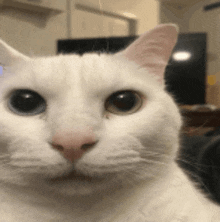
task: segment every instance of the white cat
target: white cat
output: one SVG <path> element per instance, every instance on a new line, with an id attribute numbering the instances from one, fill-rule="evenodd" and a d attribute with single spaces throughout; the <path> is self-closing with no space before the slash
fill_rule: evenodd
<path id="1" fill-rule="evenodd" d="M 178 109 L 170 95 L 165 92 L 163 80 L 164 70 L 177 38 L 177 30 L 175 26 L 169 24 L 159 26 L 143 35 L 122 52 L 113 55 L 109 54 L 86 54 L 81 57 L 77 55 L 61 55 L 52 57 L 30 58 L 21 54 L 0 40 L 0 62 L 4 68 L 4 72 L 0 79 L 0 137 L 1 145 L 0 164 L 0 222 L 140 222 L 203 222 L 220 221 L 220 208 L 209 201 L 196 190 L 179 168 L 175 162 L 175 157 L 179 144 L 179 132 L 181 125 L 181 119 Z"/>

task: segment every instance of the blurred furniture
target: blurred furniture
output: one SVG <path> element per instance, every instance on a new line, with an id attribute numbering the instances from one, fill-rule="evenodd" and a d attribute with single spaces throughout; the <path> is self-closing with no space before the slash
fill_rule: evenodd
<path id="1" fill-rule="evenodd" d="M 193 110 L 194 106 L 180 106 L 181 113 L 183 117 L 184 123 L 183 130 L 188 136 L 201 135 L 220 126 L 220 109 L 211 110 L 206 108 L 202 108 L 202 107 L 196 110 Z"/>
<path id="2" fill-rule="evenodd" d="M 219 189 L 220 185 L 220 122 L 220 109 L 214 106 L 207 107 L 203 105 L 201 106 L 180 106 L 180 110 L 184 121 L 184 125 L 182 129 L 181 142 L 180 150 L 178 154 L 177 162 L 190 178 L 192 180 L 196 182 L 196 185 L 199 189 L 207 197 L 218 204 L 220 204 L 220 193 Z"/>

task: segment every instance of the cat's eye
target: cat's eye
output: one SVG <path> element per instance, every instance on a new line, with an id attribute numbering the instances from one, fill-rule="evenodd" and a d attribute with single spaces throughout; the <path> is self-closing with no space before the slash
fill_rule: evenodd
<path id="1" fill-rule="evenodd" d="M 134 113 L 140 109 L 142 105 L 142 98 L 137 92 L 131 91 L 119 91 L 117 92 L 112 94 L 106 101 L 105 107 L 107 111 L 119 115 L 126 115 Z"/>
<path id="2" fill-rule="evenodd" d="M 8 106 L 11 111 L 19 115 L 36 115 L 41 113 L 45 111 L 46 109 L 46 103 L 44 99 L 37 93 L 33 91 L 25 89 L 21 89 L 15 91 L 11 94 L 8 102 Z"/>

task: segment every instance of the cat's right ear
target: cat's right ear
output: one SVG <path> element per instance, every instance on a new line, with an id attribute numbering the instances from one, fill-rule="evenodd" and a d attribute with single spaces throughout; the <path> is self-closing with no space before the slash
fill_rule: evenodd
<path id="1" fill-rule="evenodd" d="M 144 33 L 135 41 L 130 45 L 123 51 L 118 54 L 125 56 L 127 59 L 132 61 L 139 65 L 143 68 L 147 69 L 159 82 L 164 84 L 164 74 L 165 68 L 171 55 L 171 53 L 176 43 L 178 35 L 178 27 L 173 24 L 162 24 L 157 26 L 153 29 Z"/>
<path id="2" fill-rule="evenodd" d="M 0 39 L 0 65 L 7 67 L 11 66 L 16 63 L 29 59 L 30 58 L 17 51 Z"/>

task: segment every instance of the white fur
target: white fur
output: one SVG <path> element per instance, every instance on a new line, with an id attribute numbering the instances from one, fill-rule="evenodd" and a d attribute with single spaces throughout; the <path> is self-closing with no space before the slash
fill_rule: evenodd
<path id="1" fill-rule="evenodd" d="M 81 57 L 74 55 L 64 55 L 42 58 L 23 58 L 13 65 L 6 65 L 4 76 L 0 78 L 0 131 L 1 151 L 0 185 L 1 221 L 12 222 L 46 222 L 52 221 L 69 222 L 126 222 L 149 222 L 194 221 L 206 222 L 217 221 L 219 208 L 204 198 L 191 184 L 175 163 L 175 154 L 179 146 L 179 132 L 181 125 L 181 119 L 178 109 L 169 95 L 164 91 L 163 87 L 147 69 L 128 61 L 129 57 L 125 54 L 107 55 L 88 54 Z M 83 155 L 82 158 L 72 163 L 67 160 L 56 150 L 50 145 L 53 136 L 56 132 L 68 129 L 74 133 L 84 127 L 91 127 L 99 142 Z M 13 90 L 22 88 L 37 91 L 47 102 L 46 112 L 35 116 L 21 116 L 10 111 L 7 105 L 10 94 Z M 144 99 L 143 107 L 135 113 L 128 115 L 118 115 L 107 112 L 104 105 L 107 98 L 114 92 L 129 89 L 141 93 Z M 72 171 L 73 167 L 78 174 L 92 178 L 92 180 L 80 179 L 58 182 L 50 181 L 54 178 Z M 14 51 L 9 50 L 13 58 Z M 5 47 L 5 42 L 0 48 Z"/>

